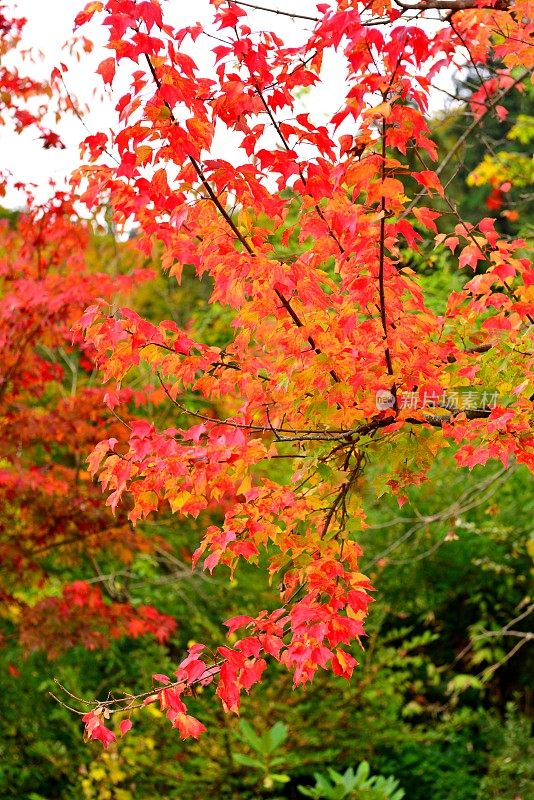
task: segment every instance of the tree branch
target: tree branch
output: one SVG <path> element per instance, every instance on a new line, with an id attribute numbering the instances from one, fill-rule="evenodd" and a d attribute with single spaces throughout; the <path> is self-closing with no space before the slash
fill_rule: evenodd
<path id="1" fill-rule="evenodd" d="M 271 13 L 292 18 L 315 22 L 320 22 L 321 18 L 281 10 L 267 7 L 246 2 L 242 2 L 242 0 L 228 0 L 229 4 L 246 7 L 252 9 Z"/>
<path id="2" fill-rule="evenodd" d="M 194 157 L 190 155 L 188 157 L 210 198 L 225 221 L 250 256 L 255 257 L 256 253 L 246 239 L 238 229 L 230 215 L 221 203 L 206 178 L 202 169 Z M 304 324 L 293 308 L 289 300 L 282 295 L 277 288 L 275 292 L 282 305 L 298 328 L 304 327 Z M 154 66 L 149 55 L 145 54 L 145 58 L 148 64 L 151 74 L 158 89 L 161 89 L 161 83 L 158 77 Z M 317 354 L 323 353 L 317 346 L 314 339 L 311 335 L 305 336 L 311 347 Z M 171 121 L 176 124 L 176 118 L 170 104 L 165 100 L 164 102 L 169 111 Z M 340 379 L 333 369 L 328 371 L 335 382 L 339 383 Z"/>

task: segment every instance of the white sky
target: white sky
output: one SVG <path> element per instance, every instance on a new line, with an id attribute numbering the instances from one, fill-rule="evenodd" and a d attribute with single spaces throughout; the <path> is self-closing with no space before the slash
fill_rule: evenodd
<path id="1" fill-rule="evenodd" d="M 70 67 L 64 78 L 69 92 L 90 108 L 83 118 L 90 133 L 113 128 L 115 118 L 114 105 L 128 86 L 118 78 L 113 100 L 107 92 L 103 92 L 101 78 L 94 73 L 98 63 L 110 53 L 103 47 L 107 31 L 101 29 L 99 23 L 91 23 L 80 31 L 96 45 L 92 54 L 84 54 L 80 63 L 66 53 L 63 46 L 73 36 L 73 23 L 76 13 L 84 7 L 86 0 L 20 0 L 8 4 L 16 9 L 17 15 L 28 19 L 23 39 L 24 45 L 42 51 L 44 59 L 36 65 L 27 65 L 31 76 L 48 78 L 53 67 L 62 61 Z M 50 179 L 61 185 L 79 164 L 79 142 L 89 133 L 75 116 L 69 115 L 57 125 L 53 121 L 51 127 L 60 133 L 66 149 L 45 149 L 35 135 L 27 131 L 18 136 L 6 128 L 0 128 L 0 169 L 10 169 L 16 179 L 37 184 L 37 198 L 48 197 Z M 323 81 L 304 102 L 318 121 L 322 115 L 329 116 L 339 108 L 344 96 L 345 86 L 340 77 L 341 62 L 333 55 L 325 62 Z M 212 18 L 208 0 L 163 0 L 164 12 L 172 24 L 181 27 L 196 22 L 207 22 Z M 249 11 L 250 27 L 275 30 L 286 41 L 298 43 L 303 26 L 312 24 L 258 11 Z M 257 0 L 262 5 L 314 15 L 316 11 L 316 0 Z M 194 47 L 194 58 L 202 74 L 208 74 L 212 63 L 211 48 L 217 43 L 201 35 Z M 218 140 L 218 156 L 229 159 L 235 150 L 230 133 Z M 24 203 L 22 194 L 12 189 L 1 203 L 12 208 Z M 432 100 L 432 107 L 437 110 L 444 105 L 443 95 L 436 93 Z M 445 85 L 450 84 L 450 76 L 444 75 L 440 80 Z"/>

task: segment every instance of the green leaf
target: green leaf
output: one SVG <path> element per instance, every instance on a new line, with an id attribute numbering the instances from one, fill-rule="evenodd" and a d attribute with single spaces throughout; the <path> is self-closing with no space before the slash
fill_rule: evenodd
<path id="1" fill-rule="evenodd" d="M 250 724 L 246 720 L 241 720 L 240 725 L 241 736 L 244 742 L 257 752 L 263 754 L 265 753 L 264 744 L 262 740 L 255 732 Z"/>
<path id="2" fill-rule="evenodd" d="M 286 774 L 280 773 L 274 773 L 276 774 L 271 774 L 271 777 L 275 782 L 283 784 L 289 782 L 291 777 Z"/>
<path id="3" fill-rule="evenodd" d="M 288 734 L 288 727 L 283 722 L 279 721 L 275 723 L 267 734 L 269 748 L 267 752 L 271 753 L 279 747 L 285 740 Z"/>
<path id="4" fill-rule="evenodd" d="M 263 771 L 265 768 L 264 763 L 258 760 L 245 754 L 237 753 L 234 756 L 234 760 L 239 764 Z"/>
<path id="5" fill-rule="evenodd" d="M 360 764 L 356 773 L 357 785 L 362 786 L 365 782 L 369 776 L 370 772 L 370 767 L 368 761 L 362 761 Z"/>

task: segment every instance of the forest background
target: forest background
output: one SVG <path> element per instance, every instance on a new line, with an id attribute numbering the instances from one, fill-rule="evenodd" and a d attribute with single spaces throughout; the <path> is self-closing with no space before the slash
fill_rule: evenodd
<path id="1" fill-rule="evenodd" d="M 73 326 L 97 296 L 124 303 L 154 324 L 171 319 L 193 339 L 224 350 L 232 334 L 233 310 L 210 300 L 210 279 L 197 280 L 187 264 L 180 282 L 160 269 L 161 252 L 140 253 L 135 229 L 119 232 L 107 207 L 87 222 L 69 197 L 59 191 L 50 202 L 36 204 L 26 184 L 27 208 L 3 207 L 0 246 L 0 354 L 4 368 L 0 406 L 0 622 L 2 641 L 0 652 L 0 797 L 34 800 L 94 800 L 303 797 L 432 800 L 525 800 L 534 793 L 530 632 L 534 496 L 527 466 L 490 461 L 467 470 L 456 465 L 453 445 L 429 463 L 430 481 L 406 489 L 407 501 L 400 510 L 396 499 L 370 490 L 380 479 L 383 464 L 371 461 L 358 487 L 369 525 L 357 535 L 363 550 L 361 569 L 375 587 L 363 648 L 352 651 L 360 663 L 349 681 L 320 672 L 311 684 L 293 689 L 289 672 L 276 665 L 242 702 L 240 716 L 227 716 L 199 686 L 190 705 L 210 735 L 183 741 L 155 705 L 148 706 L 125 737 L 106 748 L 82 741 L 80 721 L 69 709 L 63 686 L 77 698 L 144 692 L 156 673 L 172 673 L 185 651 L 199 640 L 216 649 L 221 639 L 221 620 L 273 606 L 278 590 L 252 565 L 242 563 L 230 580 L 225 567 L 210 574 L 190 566 L 203 520 L 159 511 L 139 520 L 133 533 L 125 502 L 112 512 L 86 466 L 91 450 L 105 436 L 113 437 L 125 421 L 106 405 L 102 376 Z M 500 235 L 533 241 L 532 195 L 533 85 L 518 67 L 512 75 L 518 84 L 499 103 L 506 113 L 488 114 L 470 132 L 484 88 L 502 66 L 469 64 L 451 76 L 450 102 L 428 122 L 441 160 L 456 151 L 441 177 L 453 206 L 465 222 L 491 216 Z M 450 292 L 459 291 L 470 276 L 459 270 L 453 252 L 435 249 L 434 236 L 423 230 L 418 246 L 402 246 L 399 263 L 414 270 L 432 310 L 442 314 Z M 130 422 L 148 417 L 160 428 L 184 425 L 184 415 L 139 365 L 121 389 Z M 58 143 L 38 115 L 27 121 L 3 72 L 2 122 L 22 134 L 29 125 L 42 146 L 42 161 Z M 12 24 L 3 28 L 3 56 L 24 46 Z M 61 113 L 73 113 L 68 74 L 59 79 Z M 217 419 L 224 401 L 207 408 L 192 391 L 186 403 Z M 53 96 L 48 86 L 39 81 L 24 98 Z M 299 241 L 279 242 L 288 259 L 299 252 Z M 276 470 L 282 482 L 287 463 L 281 458 Z M 446 215 L 437 222 L 439 232 L 448 232 Z M 76 109 L 76 124 L 83 125 L 83 109 Z"/>

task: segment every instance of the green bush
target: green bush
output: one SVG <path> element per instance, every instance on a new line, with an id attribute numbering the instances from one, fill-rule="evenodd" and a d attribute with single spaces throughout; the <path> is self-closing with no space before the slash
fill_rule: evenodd
<path id="1" fill-rule="evenodd" d="M 316 783 L 314 787 L 310 788 L 302 786 L 298 787 L 301 794 L 314 800 L 402 800 L 405 794 L 403 790 L 398 788 L 399 782 L 392 777 L 374 776 L 370 777 L 370 767 L 367 761 L 362 761 L 356 772 L 350 767 L 342 774 L 329 767 L 326 775 L 319 773 L 313 773 Z"/>
<path id="2" fill-rule="evenodd" d="M 527 800 L 534 797 L 534 738 L 531 731 L 531 721 L 519 714 L 515 705 L 511 703 L 507 707 L 505 725 L 495 724 L 494 732 L 497 742 L 495 750 L 490 757 L 488 773 L 480 785 L 477 800 Z"/>

